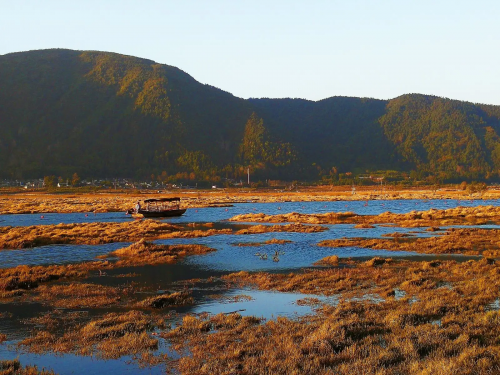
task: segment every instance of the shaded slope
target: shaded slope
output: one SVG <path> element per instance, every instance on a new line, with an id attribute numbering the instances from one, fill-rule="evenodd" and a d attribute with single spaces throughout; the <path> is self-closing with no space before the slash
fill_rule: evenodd
<path id="1" fill-rule="evenodd" d="M 373 99 L 342 97 L 333 97 L 316 102 L 299 99 L 256 99 L 250 100 L 257 112 L 263 116 L 271 130 L 282 135 L 286 141 L 295 145 L 305 161 L 323 166 L 324 168 L 339 167 L 344 170 L 387 169 L 402 167 L 395 156 L 395 149 L 387 140 L 382 129 L 378 123 L 378 118 L 384 114 L 386 101 Z"/>

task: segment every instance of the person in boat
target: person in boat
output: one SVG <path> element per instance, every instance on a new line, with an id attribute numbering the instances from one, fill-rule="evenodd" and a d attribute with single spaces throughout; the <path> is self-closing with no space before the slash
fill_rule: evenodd
<path id="1" fill-rule="evenodd" d="M 141 207 L 139 200 L 136 204 L 135 209 L 137 214 L 138 212 L 139 214 L 139 210 L 141 209 Z"/>

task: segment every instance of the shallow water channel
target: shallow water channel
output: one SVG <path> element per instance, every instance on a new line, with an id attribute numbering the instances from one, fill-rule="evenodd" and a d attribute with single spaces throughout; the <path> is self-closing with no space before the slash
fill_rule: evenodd
<path id="1" fill-rule="evenodd" d="M 467 260 L 474 257 L 444 255 L 436 256 L 413 253 L 366 249 L 354 247 L 339 248 L 317 247 L 317 243 L 323 240 L 347 237 L 364 237 L 377 238 L 389 233 L 400 232 L 422 237 L 434 235 L 423 228 L 403 228 L 380 226 L 368 229 L 357 229 L 351 224 L 327 225 L 328 231 L 316 233 L 270 233 L 247 235 L 218 235 L 202 238 L 159 240 L 154 242 L 165 244 L 202 244 L 216 249 L 216 252 L 188 257 L 175 264 L 123 268 L 112 270 L 103 275 L 94 272 L 84 282 L 113 286 L 132 284 L 144 286 L 144 293 L 149 295 L 165 291 L 178 291 L 184 289 L 186 280 L 216 278 L 229 273 L 241 271 L 298 272 L 303 268 L 318 267 L 313 264 L 326 256 L 337 255 L 341 258 L 371 258 L 375 256 L 396 258 L 439 259 Z M 156 374 L 165 373 L 165 365 L 142 368 L 128 357 L 115 360 L 106 360 L 69 354 L 59 355 L 45 354 L 41 355 L 24 352 L 16 346 L 17 341 L 29 335 L 30 327 L 22 322 L 53 309 L 40 303 L 0 303 L 0 333 L 6 334 L 9 340 L 0 346 L 0 359 L 18 358 L 24 366 L 30 364 L 51 369 L 60 374 L 120 374 L 124 373 L 143 374 Z M 281 293 L 248 289 L 228 289 L 224 282 L 191 282 L 190 289 L 195 303 L 191 305 L 173 308 L 172 325 L 186 314 L 199 314 L 205 312 L 213 314 L 237 311 L 243 315 L 253 315 L 270 319 L 280 316 L 293 317 L 314 312 L 314 306 L 296 302 L 306 297 L 319 298 L 322 303 L 335 304 L 338 299 L 331 297 L 305 295 L 298 293 Z M 169 223 L 180 224 L 211 222 L 215 225 L 237 229 L 240 224 L 228 223 L 227 219 L 235 215 L 253 212 L 262 212 L 268 214 L 282 214 L 291 212 L 314 213 L 349 211 L 361 214 L 379 214 L 386 211 L 402 213 L 418 210 L 453 208 L 459 206 L 498 205 L 498 201 L 414 200 L 363 202 L 310 202 L 248 203 L 236 204 L 232 207 L 189 209 L 183 217 L 166 219 Z M 24 264 L 31 265 L 64 264 L 94 260 L 96 256 L 106 254 L 131 243 L 115 243 L 103 245 L 54 245 L 22 250 L 0 250 L 0 268 L 8 268 Z M 77 214 L 64 214 L 0 215 L 0 226 L 24 226 L 69 223 L 98 222 L 116 222 L 132 220 L 123 213 Z M 291 243 L 260 246 L 240 246 L 246 244 L 261 243 L 271 239 L 291 240 Z M 119 311 L 120 307 L 111 309 L 84 309 L 89 315 L 99 316 L 112 311 Z M 161 340 L 159 351 L 171 354 L 167 344 Z M 277 255 L 278 261 L 273 261 L 273 255 Z M 75 310 L 65 309 L 64 314 Z"/>

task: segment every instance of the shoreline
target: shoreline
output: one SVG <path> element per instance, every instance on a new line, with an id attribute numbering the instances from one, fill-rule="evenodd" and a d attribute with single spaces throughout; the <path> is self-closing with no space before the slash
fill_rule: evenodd
<path id="1" fill-rule="evenodd" d="M 41 192 L 22 192 L 10 194 L 0 194 L 0 214 L 77 213 L 98 212 L 123 212 L 134 206 L 135 202 L 144 198 L 169 197 L 180 197 L 182 208 L 199 208 L 228 206 L 239 203 L 317 202 L 340 201 L 406 200 L 440 200 L 447 199 L 470 200 L 487 200 L 500 198 L 500 188 L 490 188 L 482 193 L 469 194 L 467 191 L 449 187 L 445 187 L 439 190 L 419 188 L 407 189 L 397 189 L 390 187 L 383 189 L 372 187 L 357 187 L 354 195 L 350 187 L 305 187 L 294 191 L 290 191 L 275 189 L 249 190 L 233 189 L 196 190 L 185 190 L 158 192 L 146 191 L 139 193 L 106 190 L 94 193 L 82 193 L 64 194 Z"/>

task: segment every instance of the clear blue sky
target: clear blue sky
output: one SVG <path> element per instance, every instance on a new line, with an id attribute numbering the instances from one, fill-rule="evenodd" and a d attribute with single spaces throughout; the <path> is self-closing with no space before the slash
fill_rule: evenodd
<path id="1" fill-rule="evenodd" d="M 138 1 L 116 0 L 0 0 L 0 54 L 37 49 L 54 48 L 109 51 L 146 58 L 179 67 L 201 82 L 215 86 L 241 97 L 297 97 L 317 100 L 332 96 L 355 96 L 388 99 L 407 93 L 423 93 L 476 102 L 500 105 L 500 0 L 387 0 L 315 0 L 304 1 L 218 0 L 146 0 Z"/>

